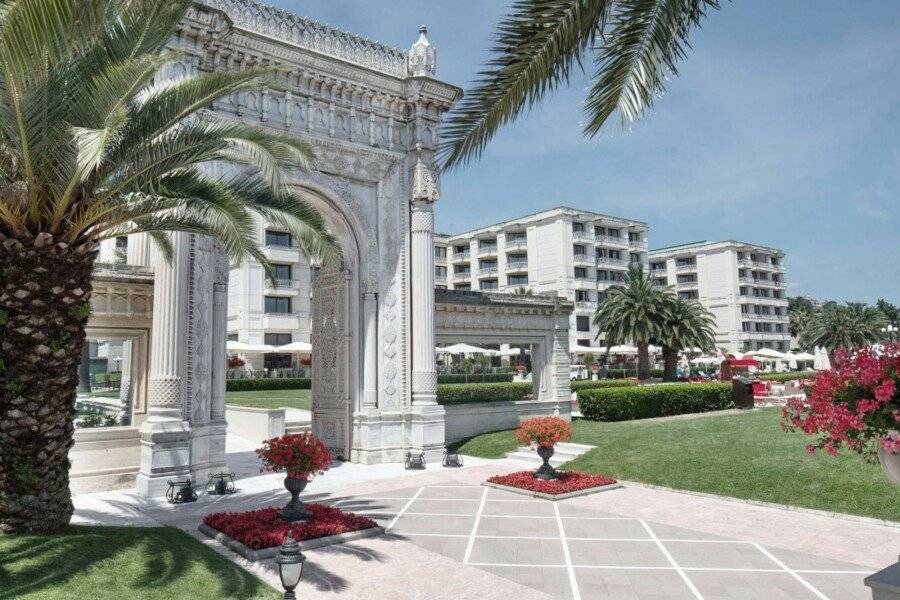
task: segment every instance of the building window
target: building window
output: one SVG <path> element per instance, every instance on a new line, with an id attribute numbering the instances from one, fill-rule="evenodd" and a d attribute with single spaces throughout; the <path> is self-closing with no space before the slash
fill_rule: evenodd
<path id="1" fill-rule="evenodd" d="M 227 336 L 227 341 L 238 341 L 239 335 L 238 333 L 228 333 Z"/>
<path id="2" fill-rule="evenodd" d="M 655 271 L 664 270 L 666 269 L 666 263 L 664 262 L 654 262 L 650 264 L 651 271 Z"/>
<path id="3" fill-rule="evenodd" d="M 457 274 L 468 274 L 472 271 L 471 270 L 469 265 L 455 265 L 454 268 L 454 273 Z"/>
<path id="4" fill-rule="evenodd" d="M 752 330 L 752 325 L 754 325 L 750 322 L 745 321 L 743 322 L 742 323 L 742 331 L 745 332 L 751 332 Z"/>
<path id="5" fill-rule="evenodd" d="M 574 267 L 574 277 L 577 279 L 586 279 L 588 276 L 587 272 L 587 268 L 583 267 Z"/>
<path id="6" fill-rule="evenodd" d="M 279 281 L 288 281 L 292 280 L 292 269 L 291 265 L 285 264 L 272 264 L 273 272 L 274 270 L 275 279 Z"/>
<path id="7" fill-rule="evenodd" d="M 573 254 L 577 256 L 578 255 L 583 255 L 586 253 L 586 249 L 584 245 L 580 244 L 577 244 L 573 245 Z"/>
<path id="8" fill-rule="evenodd" d="M 677 282 L 680 284 L 694 283 L 697 281 L 697 277 L 696 273 L 690 273 L 688 274 L 681 274 L 677 275 Z"/>
<path id="9" fill-rule="evenodd" d="M 467 291 L 471 290 L 471 285 L 467 283 L 465 284 L 455 284 L 453 289 Z"/>
<path id="10" fill-rule="evenodd" d="M 264 333 L 264 342 L 266 345 L 279 346 L 290 344 L 292 341 L 292 334 L 288 333 Z"/>
<path id="11" fill-rule="evenodd" d="M 529 281 L 527 275 L 511 275 L 507 277 L 508 285 L 514 286 L 518 286 L 527 285 Z"/>
<path id="12" fill-rule="evenodd" d="M 485 279 L 480 282 L 480 290 L 498 290 L 498 279 Z"/>
<path id="13" fill-rule="evenodd" d="M 665 287 L 667 284 L 667 279 L 664 277 L 658 277 L 653 279 L 654 283 L 654 284 L 661 287 Z"/>
<path id="14" fill-rule="evenodd" d="M 696 259 L 693 257 L 684 257 L 676 259 L 676 267 L 688 267 L 696 265 Z"/>
<path id="15" fill-rule="evenodd" d="M 454 247 L 454 253 L 457 254 L 464 254 L 468 252 L 469 250 L 469 246 L 467 245 L 457 245 L 455 246 Z"/>
<path id="16" fill-rule="evenodd" d="M 291 297 L 283 297 L 265 296 L 265 313 L 270 314 L 288 314 L 292 312 L 291 307 Z"/>
<path id="17" fill-rule="evenodd" d="M 595 226 L 594 228 L 594 232 L 595 236 L 602 236 L 606 234 L 606 230 L 605 227 L 601 226 Z"/>
<path id="18" fill-rule="evenodd" d="M 506 233 L 506 239 L 507 243 L 515 243 L 527 241 L 527 233 Z"/>
<path id="19" fill-rule="evenodd" d="M 266 246 L 285 247 L 292 247 L 292 235 L 286 232 L 266 230 L 265 235 L 265 240 Z"/>
<path id="20" fill-rule="evenodd" d="M 608 250 L 608 257 L 613 260 L 620 260 L 621 258 L 621 251 L 617 250 Z"/>
<path id="21" fill-rule="evenodd" d="M 439 284 L 434 287 L 437 289 L 444 290 L 448 289 L 447 285 Z"/>
<path id="22" fill-rule="evenodd" d="M 607 231 L 607 235 L 612 238 L 618 238 L 622 237 L 620 229 L 608 228 Z"/>
<path id="23" fill-rule="evenodd" d="M 597 281 L 608 281 L 609 279 L 609 272 L 606 270 L 597 270 L 597 278 L 596 276 Z"/>
<path id="24" fill-rule="evenodd" d="M 640 264 L 642 261 L 642 257 L 640 253 L 630 253 L 630 262 L 634 264 Z"/>
<path id="25" fill-rule="evenodd" d="M 628 237 L 630 242 L 640 242 L 641 240 L 641 233 L 639 232 L 629 232 Z"/>
<path id="26" fill-rule="evenodd" d="M 436 246 L 434 249 L 434 257 L 440 259 L 444 259 L 447 255 L 447 251 L 446 247 L 440 246 Z"/>
<path id="27" fill-rule="evenodd" d="M 618 271 L 611 271 L 610 274 L 610 279 L 613 281 L 623 281 L 624 279 L 624 272 Z"/>
<path id="28" fill-rule="evenodd" d="M 759 333 L 770 333 L 772 330 L 772 324 L 770 323 L 758 322 L 754 324 L 755 326 L 755 331 Z"/>
<path id="29" fill-rule="evenodd" d="M 577 331 L 582 332 L 590 332 L 590 321 L 588 316 L 576 316 L 576 327 Z"/>
<path id="30" fill-rule="evenodd" d="M 590 339 L 577 339 L 577 344 L 581 346 L 590 347 L 591 342 Z"/>
<path id="31" fill-rule="evenodd" d="M 572 231 L 573 233 L 577 233 L 584 232 L 584 223 L 580 222 L 573 222 L 572 225 Z"/>
<path id="32" fill-rule="evenodd" d="M 590 296 L 590 292 L 586 290 L 575 290 L 575 300 L 581 302 L 588 302 L 591 300 Z"/>
<path id="33" fill-rule="evenodd" d="M 783 292 L 780 290 L 773 290 L 772 295 L 772 297 L 778 299 L 782 299 L 783 297 Z"/>
<path id="34" fill-rule="evenodd" d="M 447 274 L 447 267 L 443 266 L 435 266 L 435 276 L 439 278 L 446 278 Z"/>
<path id="35" fill-rule="evenodd" d="M 497 246 L 496 239 L 484 239 L 478 241 L 479 250 L 483 251 L 487 251 L 496 250 Z"/>
<path id="36" fill-rule="evenodd" d="M 739 289 L 739 294 L 742 296 L 748 296 L 749 294 L 749 288 L 746 286 L 741 286 Z"/>
<path id="37" fill-rule="evenodd" d="M 264 368 L 269 369 L 290 369 L 292 366 L 291 360 L 292 356 L 291 354 L 269 353 L 264 355 Z"/>
<path id="38" fill-rule="evenodd" d="M 679 291 L 678 294 L 679 298 L 684 299 L 698 299 L 698 294 L 696 290 L 691 290 L 689 291 Z"/>
<path id="39" fill-rule="evenodd" d="M 780 323 L 776 324 L 775 324 L 774 328 L 776 333 L 784 333 L 784 325 Z"/>

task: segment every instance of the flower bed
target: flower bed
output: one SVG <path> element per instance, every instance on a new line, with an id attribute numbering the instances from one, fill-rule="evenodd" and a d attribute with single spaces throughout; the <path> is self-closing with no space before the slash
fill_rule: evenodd
<path id="1" fill-rule="evenodd" d="M 280 546 L 288 532 L 299 542 L 373 528 L 378 526 L 373 520 L 329 506 L 307 502 L 304 506 L 314 515 L 310 521 L 285 522 L 277 517 L 280 509 L 273 507 L 238 513 L 216 513 L 205 516 L 203 522 L 208 526 L 223 533 L 251 549 L 256 550 Z"/>
<path id="2" fill-rule="evenodd" d="M 560 472 L 560 478 L 551 480 L 542 480 L 535 478 L 534 471 L 522 471 L 503 475 L 494 476 L 488 479 L 489 483 L 516 488 L 553 496 L 561 495 L 593 488 L 609 486 L 617 483 L 617 479 L 607 476 L 576 472 Z"/>

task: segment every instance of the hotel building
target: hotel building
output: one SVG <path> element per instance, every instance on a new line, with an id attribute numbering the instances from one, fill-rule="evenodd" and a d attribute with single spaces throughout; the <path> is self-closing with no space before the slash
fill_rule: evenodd
<path id="1" fill-rule="evenodd" d="M 697 300 L 716 317 L 716 345 L 726 351 L 743 352 L 764 348 L 786 351 L 790 350 L 790 339 L 785 282 L 784 253 L 779 249 L 728 240 L 719 242 L 702 241 L 652 250 L 649 254 L 650 272 L 659 284 L 673 286 L 680 297 Z"/>

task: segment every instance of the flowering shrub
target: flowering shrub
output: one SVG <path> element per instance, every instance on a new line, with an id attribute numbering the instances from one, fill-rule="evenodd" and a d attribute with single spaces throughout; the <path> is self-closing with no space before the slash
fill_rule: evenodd
<path id="1" fill-rule="evenodd" d="M 309 432 L 298 434 L 292 434 L 273 438 L 263 442 L 263 446 L 255 451 L 263 463 L 263 471 L 269 471 L 276 472 L 285 471 L 289 477 L 307 479 L 315 475 L 322 474 L 330 466 L 331 458 L 328 449 L 316 436 Z"/>
<path id="2" fill-rule="evenodd" d="M 514 434 L 520 443 L 527 445 L 533 445 L 544 447 L 553 447 L 559 442 L 566 442 L 572 440 L 572 428 L 570 423 L 560 417 L 534 417 L 522 421 Z"/>
<path id="3" fill-rule="evenodd" d="M 842 446 L 864 455 L 868 460 L 873 460 L 878 445 L 892 454 L 900 452 L 900 394 L 900 343 L 886 345 L 880 353 L 870 348 L 864 348 L 851 355 L 841 350 L 836 351 L 835 369 L 818 373 L 809 393 L 808 405 L 798 398 L 789 400 L 783 412 L 782 427 L 787 431 L 801 430 L 808 435 L 821 434 L 818 442 L 805 446 L 810 455 L 818 449 L 823 449 L 834 457 Z"/>
<path id="4" fill-rule="evenodd" d="M 488 482 L 524 489 L 531 491 L 555 495 L 596 487 L 608 485 L 616 483 L 616 479 L 608 476 L 574 472 L 561 472 L 559 478 L 550 480 L 537 479 L 532 471 L 522 471 L 503 475 L 495 476 L 488 479 Z"/>
<path id="5" fill-rule="evenodd" d="M 377 526 L 373 520 L 332 507 L 307 502 L 304 506 L 314 515 L 309 521 L 286 522 L 277 517 L 280 509 L 273 507 L 238 513 L 216 513 L 205 516 L 203 522 L 210 527 L 222 532 L 254 550 L 278 546 L 282 544 L 288 531 L 295 540 L 302 541 L 371 528 Z"/>

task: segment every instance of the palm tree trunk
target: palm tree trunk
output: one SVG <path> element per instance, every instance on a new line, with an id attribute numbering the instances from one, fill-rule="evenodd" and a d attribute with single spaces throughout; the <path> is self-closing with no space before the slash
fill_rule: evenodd
<path id="1" fill-rule="evenodd" d="M 667 346 L 663 346 L 662 353 L 663 353 L 664 371 L 663 380 L 668 382 L 672 381 L 676 381 L 677 377 L 676 375 L 678 354 L 676 350 Z"/>
<path id="2" fill-rule="evenodd" d="M 650 361 L 649 357 L 648 342 L 640 342 L 637 344 L 638 352 L 638 379 L 641 381 L 647 380 L 651 378 Z"/>
<path id="3" fill-rule="evenodd" d="M 69 485 L 69 451 L 73 442 L 76 391 L 90 305 L 91 273 L 97 252 L 94 244 L 72 247 L 63 243 L 55 244 L 46 236 L 23 242 L 0 234 L 0 282 L 0 388 L 4 393 L 0 395 L 0 532 L 56 532 L 68 524 L 73 510 Z"/>

